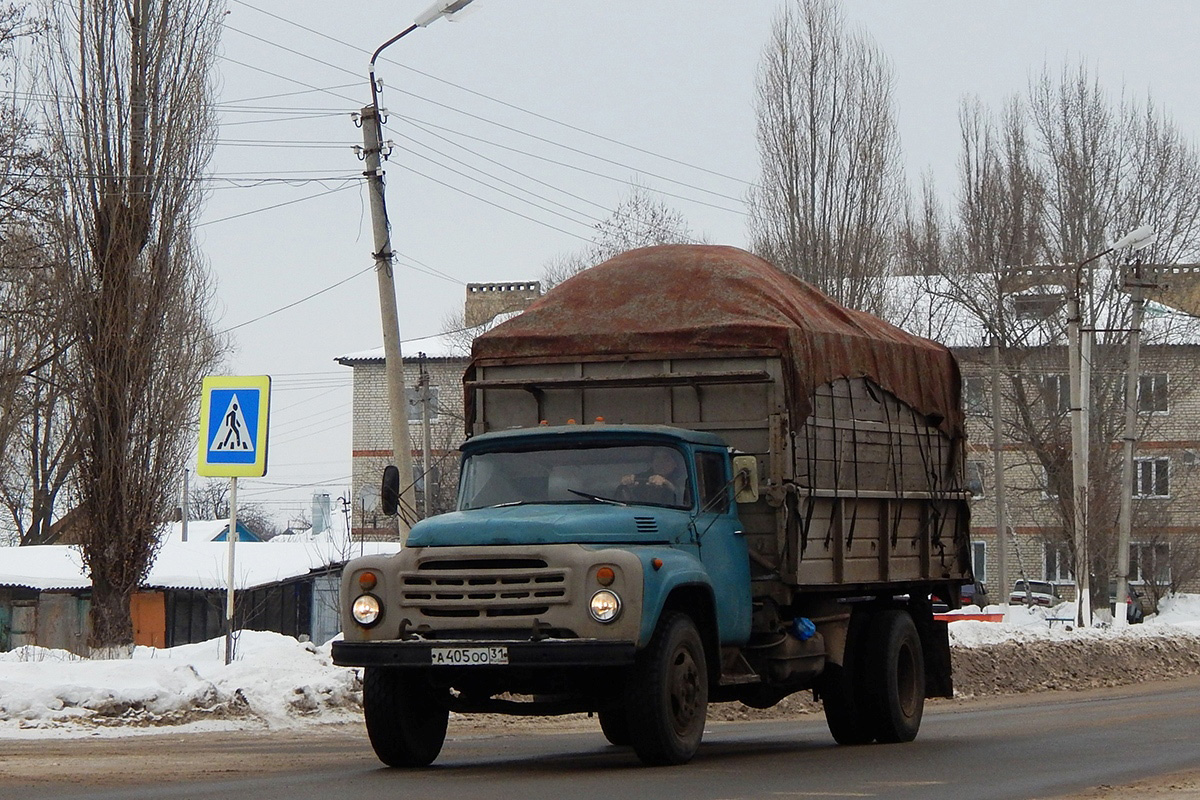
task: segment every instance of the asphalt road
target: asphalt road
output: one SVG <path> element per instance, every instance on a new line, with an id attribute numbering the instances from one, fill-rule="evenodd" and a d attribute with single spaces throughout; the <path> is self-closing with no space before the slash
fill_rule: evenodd
<path id="1" fill-rule="evenodd" d="M 819 715 L 779 721 L 710 724 L 696 760 L 684 767 L 642 769 L 630 751 L 608 746 L 596 726 L 563 730 L 452 729 L 450 739 L 434 767 L 416 771 L 385 770 L 374 758 L 362 730 L 353 726 L 307 732 L 176 734 L 116 739 L 0 741 L 0 798 L 262 798 L 268 800 L 350 797 L 554 800 L 596 798 L 667 800 L 803 797 L 964 798 L 975 800 L 1053 797 L 1105 784 L 1113 785 L 1200 767 L 1200 679 L 1081 693 L 1061 692 L 1011 698 L 945 703 L 928 709 L 919 740 L 907 745 L 835 747 Z"/>

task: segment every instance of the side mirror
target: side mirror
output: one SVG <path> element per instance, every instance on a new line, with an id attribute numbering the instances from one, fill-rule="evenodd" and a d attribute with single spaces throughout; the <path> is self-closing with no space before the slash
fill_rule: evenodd
<path id="1" fill-rule="evenodd" d="M 400 478 L 399 469 L 394 465 L 389 465 L 384 468 L 381 491 L 381 502 L 383 513 L 388 516 L 394 516 L 398 512 L 400 489 Z"/>
<path id="2" fill-rule="evenodd" d="M 739 455 L 733 457 L 735 500 L 738 504 L 744 504 L 756 502 L 759 498 L 759 478 L 757 457 L 750 455 Z"/>

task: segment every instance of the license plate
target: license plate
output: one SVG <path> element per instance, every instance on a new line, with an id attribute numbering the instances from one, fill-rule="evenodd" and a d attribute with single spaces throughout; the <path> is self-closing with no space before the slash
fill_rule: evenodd
<path id="1" fill-rule="evenodd" d="M 465 666 L 508 664 L 508 649 L 502 645 L 492 647 L 474 647 L 432 648 L 431 653 L 431 665 L 440 665 Z"/>

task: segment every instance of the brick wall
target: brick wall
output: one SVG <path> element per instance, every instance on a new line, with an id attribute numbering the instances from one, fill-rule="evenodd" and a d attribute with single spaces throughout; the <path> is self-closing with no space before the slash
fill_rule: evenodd
<path id="1" fill-rule="evenodd" d="M 1185 562 L 1200 551 L 1200 369 L 1200 346 L 1181 345 L 1142 347 L 1141 374 L 1166 374 L 1169 387 L 1167 412 L 1139 414 L 1139 439 L 1134 459 L 1166 459 L 1169 490 L 1166 497 L 1134 498 L 1133 542 L 1168 544 L 1174 569 L 1181 576 L 1198 570 Z M 1006 435 L 1003 448 L 1008 524 L 1014 535 L 1008 559 L 1010 582 L 1019 579 L 1022 567 L 1030 579 L 1051 579 L 1057 576 L 1046 575 L 1046 546 L 1063 540 L 1059 500 L 1043 491 L 1043 472 L 1029 444 Z M 1008 587 L 999 587 L 992 438 L 991 369 L 988 350 L 964 349 L 957 351 L 965 381 L 964 400 L 968 409 L 968 467 L 979 472 L 984 495 L 973 502 L 972 538 L 985 546 L 984 579 L 996 600 Z M 1093 540 L 1115 548 L 1116 498 L 1097 520 L 1093 509 Z M 1028 373 L 1060 374 L 1066 371 L 1053 353 L 1040 363 L 1032 359 L 1021 368 Z M 1123 420 L 1115 420 L 1117 434 L 1109 451 L 1120 470 L 1120 426 Z M 1016 412 L 1006 389 L 1001 414 L 1012 421 Z M 1059 588 L 1064 597 L 1074 598 L 1074 582 L 1068 577 Z M 1180 587 L 1183 591 L 1200 591 L 1200 574 Z"/>
<path id="2" fill-rule="evenodd" d="M 357 535 L 374 537 L 394 535 L 394 525 L 379 511 L 379 488 L 384 467 L 391 462 L 392 450 L 384 361 L 356 361 L 353 366 L 352 481 L 353 512 L 352 527 Z M 462 377 L 467 363 L 466 358 L 432 358 L 424 361 L 409 359 L 405 361 L 405 385 L 410 395 L 416 391 L 422 368 L 429 374 L 431 391 L 435 395 L 431 410 L 430 463 L 437 469 L 439 480 L 430 483 L 437 489 L 431 499 L 435 514 L 451 509 L 457 489 L 458 446 L 464 437 Z M 414 468 L 420 471 L 424 446 L 422 425 L 418 416 L 411 416 L 409 423 Z M 423 510 L 423 491 L 417 493 L 418 512 Z"/>

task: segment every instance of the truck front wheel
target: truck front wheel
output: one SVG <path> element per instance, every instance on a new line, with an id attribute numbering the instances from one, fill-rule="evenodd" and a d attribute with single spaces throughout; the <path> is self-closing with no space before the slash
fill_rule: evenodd
<path id="1" fill-rule="evenodd" d="M 426 767 L 435 760 L 443 746 L 448 724 L 448 689 L 434 687 L 425 674 L 419 672 L 367 667 L 363 679 L 363 703 L 365 724 L 373 748 L 380 761 L 392 767 Z"/>
<path id="2" fill-rule="evenodd" d="M 708 696 L 708 678 L 704 648 L 699 632 L 691 618 L 680 612 L 667 612 L 660 620 L 650 644 L 638 657 L 630 677 L 626 699 L 630 741 L 640 760 L 647 765 L 669 765 L 687 763 L 699 748 L 706 719 Z"/>
<path id="3" fill-rule="evenodd" d="M 621 747 L 630 745 L 631 741 L 628 718 L 625 707 L 618 702 L 607 701 L 603 704 L 598 712 L 599 722 L 604 736 L 612 745 Z"/>
<path id="4" fill-rule="evenodd" d="M 874 696 L 872 705 L 874 717 L 873 724 L 875 739 L 881 743 L 893 743 L 913 741 L 918 733 L 923 713 L 925 688 L 923 652 L 919 635 L 911 617 L 906 611 L 886 610 L 873 617 L 868 641 L 870 652 L 867 660 L 869 689 Z"/>

